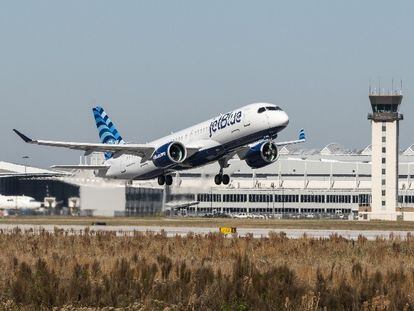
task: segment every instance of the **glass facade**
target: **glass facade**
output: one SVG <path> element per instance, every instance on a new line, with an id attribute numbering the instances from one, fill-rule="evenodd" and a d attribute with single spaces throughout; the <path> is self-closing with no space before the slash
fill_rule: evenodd
<path id="1" fill-rule="evenodd" d="M 144 188 L 130 187 L 125 188 L 126 194 L 126 216 L 151 216 L 160 215 L 162 212 L 162 204 L 163 190 L 161 189 Z"/>

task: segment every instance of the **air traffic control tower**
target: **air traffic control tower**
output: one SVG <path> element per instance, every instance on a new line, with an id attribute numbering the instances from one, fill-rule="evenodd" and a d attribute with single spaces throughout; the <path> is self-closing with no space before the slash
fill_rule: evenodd
<path id="1" fill-rule="evenodd" d="M 399 107 L 402 101 L 403 96 L 400 90 L 382 91 L 370 90 L 369 97 L 372 109 L 372 113 L 368 114 L 368 119 L 371 120 L 372 130 L 372 162 L 371 166 L 372 190 L 372 198 L 371 209 L 368 215 L 368 219 L 397 220 L 398 190 L 398 174 L 399 152 L 399 121 L 403 119 L 403 115 L 399 113 Z"/>

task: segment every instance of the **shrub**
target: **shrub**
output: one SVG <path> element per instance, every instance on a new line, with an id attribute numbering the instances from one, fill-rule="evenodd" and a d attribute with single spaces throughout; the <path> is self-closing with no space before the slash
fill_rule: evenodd
<path id="1" fill-rule="evenodd" d="M 271 234 L 269 238 L 225 238 L 217 233 L 204 236 L 191 234 L 187 236 L 168 238 L 165 234 L 137 233 L 130 237 L 118 237 L 112 233 L 85 231 L 79 236 L 66 231 L 58 230 L 51 234 L 44 231 L 37 234 L 16 229 L 12 234 L 0 234 L 0 265 L 5 268 L 0 276 L 0 309 L 21 309 L 25 310 L 61 308 L 72 309 L 83 307 L 97 308 L 110 307 L 150 310 L 156 309 L 185 310 L 379 310 L 409 310 L 414 308 L 414 244 L 410 235 L 404 240 L 397 239 L 369 241 L 361 237 L 354 243 L 334 234 L 329 239 L 313 239 L 306 237 L 295 240 L 289 239 L 283 234 Z"/>

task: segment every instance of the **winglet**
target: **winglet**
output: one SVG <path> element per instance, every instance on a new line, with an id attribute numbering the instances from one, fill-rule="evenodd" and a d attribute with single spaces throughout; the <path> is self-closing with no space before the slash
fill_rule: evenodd
<path id="1" fill-rule="evenodd" d="M 33 142 L 33 140 L 20 132 L 18 130 L 14 129 L 13 130 L 24 142 L 29 143 Z"/>
<path id="2" fill-rule="evenodd" d="M 301 140 L 305 141 L 306 139 L 306 137 L 304 129 L 301 129 L 299 132 L 299 140 Z"/>

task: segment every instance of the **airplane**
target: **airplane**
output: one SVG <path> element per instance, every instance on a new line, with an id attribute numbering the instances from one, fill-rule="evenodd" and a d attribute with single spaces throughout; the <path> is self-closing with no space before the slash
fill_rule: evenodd
<path id="1" fill-rule="evenodd" d="M 56 165 L 51 167 L 63 169 L 89 169 L 94 171 L 95 176 L 118 179 L 133 180 L 145 180 L 157 178 L 159 185 L 172 185 L 174 172 L 190 169 L 208 164 L 217 161 L 220 167 L 218 174 L 213 178 L 216 185 L 228 185 L 231 177 L 223 172 L 229 165 L 229 160 L 237 155 L 240 160 L 244 160 L 251 168 L 256 169 L 269 165 L 277 160 L 279 155 L 278 150 L 280 146 L 305 142 L 306 138 L 304 130 L 300 130 L 298 139 L 284 142 L 275 142 L 279 132 L 283 130 L 289 123 L 288 115 L 277 105 L 266 103 L 253 103 L 220 115 L 201 123 L 148 143 L 144 144 L 127 143 L 123 139 L 115 126 L 103 108 L 99 106 L 92 108 L 101 143 L 64 142 L 60 141 L 34 140 L 15 129 L 12 130 L 26 143 L 46 146 L 60 147 L 84 151 L 86 155 L 96 152 L 104 152 L 105 160 L 102 165 Z"/>
<path id="2" fill-rule="evenodd" d="M 1 195 L 0 193 L 0 209 L 3 210 L 10 210 L 25 209 L 29 209 L 33 210 L 41 208 L 41 202 L 36 201 L 34 198 L 27 196 L 9 196 Z"/>

